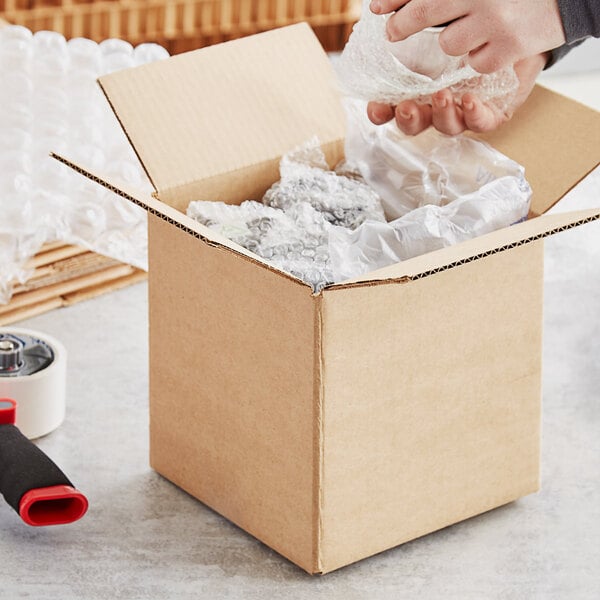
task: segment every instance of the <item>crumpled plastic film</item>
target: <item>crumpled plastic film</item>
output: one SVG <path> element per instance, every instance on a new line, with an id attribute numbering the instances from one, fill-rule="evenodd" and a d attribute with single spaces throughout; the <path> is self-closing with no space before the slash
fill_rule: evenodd
<path id="1" fill-rule="evenodd" d="M 317 291 L 330 283 L 340 282 L 379 268 L 508 226 L 527 217 L 531 192 L 522 167 L 485 144 L 463 136 L 447 137 L 432 130 L 415 138 L 402 136 L 394 125 L 376 127 L 368 121 L 363 103 L 355 103 L 346 144 L 346 160 L 330 172 L 315 138 L 284 157 L 280 166 L 281 179 L 266 192 L 263 202 L 247 201 L 238 206 L 215 202 L 199 201 L 190 203 L 186 214 L 265 259 L 278 268 L 308 283 Z M 382 197 L 391 222 L 386 222 L 382 207 Z"/>
<path id="2" fill-rule="evenodd" d="M 378 195 L 362 181 L 344 173 L 330 171 L 316 136 L 296 150 L 284 156 L 280 164 L 281 180 L 273 185 L 265 194 L 263 201 L 266 205 L 286 211 L 291 207 L 300 203 L 307 203 L 322 214 L 329 223 L 354 229 L 366 220 L 384 221 L 385 218 Z"/>
<path id="3" fill-rule="evenodd" d="M 360 20 L 355 26 L 336 66 L 343 90 L 347 95 L 364 100 L 396 105 L 401 101 L 412 99 L 422 103 L 430 102 L 432 94 L 447 87 L 459 98 L 466 92 L 474 92 L 483 100 L 494 104 L 502 111 L 508 112 L 518 86 L 518 79 L 512 67 L 490 74 L 480 74 L 469 66 L 464 57 L 451 57 L 443 53 L 438 42 L 439 29 L 433 28 L 416 34 L 403 41 L 392 43 L 386 38 L 386 25 L 389 15 L 374 15 L 369 8 L 370 0 L 363 0 L 363 6 Z"/>
<path id="4" fill-rule="evenodd" d="M 419 207 L 432 204 L 442 206 L 478 190 L 487 183 L 508 175 L 516 178 L 529 189 L 521 166 L 485 143 L 463 135 L 445 136 L 431 127 L 417 136 L 406 136 L 392 123 L 382 126 L 373 125 L 366 116 L 365 102 L 347 99 L 345 105 L 348 121 L 345 151 L 347 164 L 360 174 L 381 199 L 388 221 L 398 218 Z"/>
<path id="5" fill-rule="evenodd" d="M 367 119 L 364 105 L 351 104 L 349 133 L 346 143 L 346 158 L 361 174 L 369 185 L 380 194 L 390 223 L 366 221 L 352 232 L 335 226 L 329 231 L 329 249 L 334 281 L 341 281 L 512 225 L 527 218 L 530 206 L 531 190 L 521 166 L 484 143 L 464 136 L 447 137 L 431 129 L 416 137 L 403 136 L 393 124 L 377 127 Z"/>
<path id="6" fill-rule="evenodd" d="M 151 191 L 152 187 L 96 82 L 99 75 L 169 57 L 167 51 L 156 44 L 143 44 L 134 48 L 123 40 L 106 40 L 100 44 L 88 39 L 76 38 L 67 41 L 57 32 L 40 31 L 35 34 L 21 26 L 0 27 L 0 200 L 0 305 L 9 302 L 14 282 L 24 283 L 31 274 L 25 264 L 45 243 L 59 241 L 69 244 L 77 244 L 141 268 L 147 268 L 146 214 L 142 209 L 89 181 L 49 156 L 51 151 L 66 155 L 76 162 L 141 191 Z"/>
<path id="7" fill-rule="evenodd" d="M 310 284 L 316 292 L 333 281 L 329 255 L 329 232 L 334 225 L 350 230 L 365 222 L 385 222 L 385 217 L 377 194 L 366 185 L 356 173 L 337 174 L 329 169 L 317 138 L 312 139 L 283 157 L 280 164 L 280 179 L 265 193 L 263 204 L 249 200 L 236 207 L 218 202 L 195 201 L 188 206 L 187 214 L 198 221 L 265 259 L 275 266 Z"/>

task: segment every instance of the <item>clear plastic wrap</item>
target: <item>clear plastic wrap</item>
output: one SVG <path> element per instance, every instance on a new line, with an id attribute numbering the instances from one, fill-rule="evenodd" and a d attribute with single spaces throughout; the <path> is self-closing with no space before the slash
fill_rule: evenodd
<path id="1" fill-rule="evenodd" d="M 264 195 L 263 204 L 253 201 L 247 201 L 238 206 L 227 205 L 223 203 L 200 201 L 192 202 L 187 209 L 188 215 L 269 261 L 275 266 L 310 284 L 316 292 L 332 281 L 329 253 L 329 232 L 335 224 L 349 231 L 365 222 L 386 222 L 378 196 L 355 173 L 350 176 L 330 171 L 317 138 L 313 138 L 281 159 L 280 178 Z"/>
<path id="2" fill-rule="evenodd" d="M 521 166 L 484 143 L 464 136 L 447 137 L 431 129 L 416 137 L 405 136 L 392 124 L 377 127 L 367 119 L 364 103 L 349 103 L 350 120 L 346 145 L 346 157 L 348 162 L 381 197 L 387 216 L 392 221 L 386 223 L 367 221 L 353 231 L 334 226 L 329 233 L 329 250 L 334 281 L 341 281 L 514 224 L 527 218 L 530 204 L 531 190 Z"/>
<path id="3" fill-rule="evenodd" d="M 30 274 L 24 263 L 47 242 L 61 241 L 71 244 L 78 244 L 141 268 L 147 268 L 146 216 L 143 210 L 75 173 L 49 157 L 51 151 L 68 154 L 70 158 L 136 188 L 151 190 L 150 183 L 96 83 L 97 77 L 115 70 L 164 58 L 169 54 L 157 44 L 143 44 L 134 49 L 128 44 L 119 40 L 107 40 L 101 44 L 80 37 L 67 41 L 59 33 L 42 31 L 34 34 L 19 25 L 0 28 L 0 193 L 0 305 L 10 300 L 12 283 L 25 281 Z"/>
<path id="4" fill-rule="evenodd" d="M 366 106 L 364 102 L 346 99 L 345 106 L 348 117 L 348 124 L 345 146 L 346 160 L 350 168 L 358 172 L 381 199 L 388 221 L 400 217 L 417 208 L 427 205 L 437 205 L 442 206 L 482 189 L 485 184 L 500 180 L 507 176 L 516 178 L 526 186 L 523 170 L 518 164 L 485 143 L 463 135 L 447 136 L 431 128 L 416 136 L 406 136 L 392 123 L 382 126 L 374 126 L 366 116 Z"/>
<path id="5" fill-rule="evenodd" d="M 318 292 L 325 286 L 508 226 L 527 217 L 531 192 L 522 167 L 485 144 L 463 136 L 447 137 L 432 130 L 415 138 L 403 136 L 392 124 L 377 128 L 367 120 L 364 103 L 353 103 L 346 146 L 346 160 L 338 165 L 335 172 L 329 171 L 316 137 L 282 158 L 280 170 L 281 179 L 266 192 L 262 202 L 246 201 L 239 206 L 207 201 L 192 202 L 187 209 L 188 215 L 265 259 L 278 268 L 308 283 Z M 382 203 L 391 222 L 386 222 Z"/>
<path id="6" fill-rule="evenodd" d="M 344 92 L 350 96 L 365 100 L 395 105 L 404 100 L 413 99 L 421 103 L 430 102 L 432 94 L 447 87 L 460 98 L 466 92 L 475 92 L 482 100 L 493 103 L 502 111 L 508 110 L 518 88 L 518 80 L 512 67 L 490 74 L 481 75 L 469 66 L 463 57 L 451 57 L 443 53 L 439 45 L 439 28 L 430 28 L 399 42 L 391 43 L 386 37 L 386 25 L 389 15 L 374 15 L 369 8 L 370 0 L 363 0 L 362 13 L 337 64 L 337 70 Z"/>
<path id="7" fill-rule="evenodd" d="M 309 204 L 304 202 L 289 206 L 286 211 L 270 207 L 255 201 L 246 201 L 239 205 L 227 205 L 221 202 L 195 201 L 188 206 L 187 214 L 199 222 L 216 231 L 247 249 L 267 260 L 274 266 L 312 285 L 316 291 L 332 281 L 328 247 L 328 232 L 331 226 L 322 215 Z"/>
<path id="8" fill-rule="evenodd" d="M 386 221 L 378 195 L 362 181 L 354 177 L 350 177 L 343 173 L 330 171 L 317 138 L 313 138 L 300 148 L 282 158 L 280 165 L 281 180 L 273 185 L 265 194 L 263 201 L 266 205 L 286 211 L 293 205 L 306 203 L 322 214 L 328 223 L 354 229 L 367 220 Z"/>

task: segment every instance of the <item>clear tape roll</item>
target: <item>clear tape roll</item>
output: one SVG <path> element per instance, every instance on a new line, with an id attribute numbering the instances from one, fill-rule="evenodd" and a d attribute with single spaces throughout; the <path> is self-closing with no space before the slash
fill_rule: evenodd
<path id="1" fill-rule="evenodd" d="M 45 435 L 56 429 L 63 422 L 65 415 L 66 372 L 67 358 L 66 348 L 57 340 L 47 334 L 26 329 L 25 328 L 0 328 L 0 333 L 30 336 L 44 342 L 52 349 L 53 359 L 51 363 L 41 370 L 28 375 L 7 377 L 0 376 L 0 397 L 11 398 L 17 402 L 17 412 L 16 425 L 27 438 L 34 439 Z"/>

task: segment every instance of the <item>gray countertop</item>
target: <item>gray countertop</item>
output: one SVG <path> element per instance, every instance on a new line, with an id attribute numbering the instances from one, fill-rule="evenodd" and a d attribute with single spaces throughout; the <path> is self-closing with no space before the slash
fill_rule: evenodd
<path id="1" fill-rule="evenodd" d="M 67 419 L 58 430 L 37 442 L 90 498 L 90 510 L 84 519 L 67 527 L 28 528 L 6 504 L 0 501 L 0 598 L 116 599 L 185 598 L 322 598 L 327 600 L 368 598 L 519 599 L 600 599 L 600 224 L 594 223 L 548 239 L 546 250 L 542 491 L 515 502 L 322 577 L 311 577 L 152 471 L 148 465 L 147 287 L 143 284 L 18 324 L 54 335 L 66 345 L 69 354 Z M 600 205 L 600 173 L 599 169 L 569 194 L 558 210 Z"/>

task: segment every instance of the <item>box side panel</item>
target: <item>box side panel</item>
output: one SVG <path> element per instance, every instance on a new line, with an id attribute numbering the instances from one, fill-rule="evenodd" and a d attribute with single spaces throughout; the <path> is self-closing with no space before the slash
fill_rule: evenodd
<path id="1" fill-rule="evenodd" d="M 325 292 L 323 303 L 323 464 L 321 514 L 322 524 L 321 559 L 326 572 L 511 501 L 539 489 L 539 470 L 543 264 L 543 240 L 416 281 Z"/>
<path id="2" fill-rule="evenodd" d="M 533 190 L 531 209 L 532 215 L 541 215 L 561 199 L 563 195 L 598 165 L 600 158 L 600 112 L 537 85 L 521 109 L 516 112 L 510 121 L 495 131 L 477 136 L 525 167 L 525 174 Z"/>
<path id="3" fill-rule="evenodd" d="M 281 155 L 276 158 L 230 172 L 209 177 L 161 192 L 159 196 L 161 201 L 185 214 L 190 200 L 203 200 L 223 202 L 227 204 L 239 204 L 246 200 L 253 199 L 260 201 L 268 188 L 280 179 L 280 167 Z M 344 156 L 344 143 L 342 138 L 327 144 L 322 144 L 322 148 L 328 162 L 333 168 Z M 292 150 L 291 145 L 287 150 Z"/>
<path id="4" fill-rule="evenodd" d="M 274 159 L 316 134 L 324 144 L 343 138 L 345 133 L 345 118 L 332 66 L 319 42 L 307 24 L 303 23 L 174 56 L 166 60 L 100 77 L 100 85 L 154 185 L 161 194 L 172 188 Z"/>
<path id="5" fill-rule="evenodd" d="M 314 301 L 309 288 L 256 265 L 221 248 L 210 246 L 155 216 L 149 214 L 150 254 L 150 427 L 151 465 L 161 474 L 306 570 L 312 570 L 313 544 L 313 421 Z"/>

